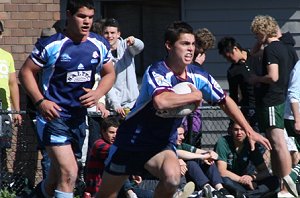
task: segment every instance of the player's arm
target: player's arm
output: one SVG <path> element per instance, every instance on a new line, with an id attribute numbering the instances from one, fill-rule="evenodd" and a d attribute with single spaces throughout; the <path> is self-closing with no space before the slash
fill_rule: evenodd
<path id="1" fill-rule="evenodd" d="M 86 107 L 92 107 L 98 103 L 99 99 L 103 96 L 110 90 L 113 85 L 113 84 L 115 81 L 115 72 L 112 61 L 108 61 L 107 63 L 103 64 L 101 71 L 100 70 L 101 79 L 96 89 L 95 90 L 84 88 L 83 88 L 87 93 L 79 98 L 81 102 L 82 105 Z"/>
<path id="2" fill-rule="evenodd" d="M 271 84 L 276 83 L 274 82 L 278 81 L 279 77 L 278 64 L 271 64 L 267 66 L 268 74 L 264 75 L 265 76 L 260 76 L 252 75 L 249 80 L 252 84 L 260 83 Z"/>
<path id="3" fill-rule="evenodd" d="M 205 151 L 206 152 L 199 153 L 195 153 L 183 150 L 177 149 L 176 151 L 179 159 L 187 160 L 198 159 L 204 160 L 206 159 L 210 159 L 211 157 L 210 153 Z"/>
<path id="4" fill-rule="evenodd" d="M 165 91 L 154 96 L 153 99 L 154 106 L 157 110 L 161 110 L 179 107 L 182 106 L 192 103 L 197 103 L 197 107 L 199 105 L 202 99 L 202 95 L 201 91 L 200 91 L 193 86 L 191 85 L 189 85 L 191 89 L 191 93 L 185 94 L 177 94 L 173 92 L 169 91 Z"/>
<path id="5" fill-rule="evenodd" d="M 226 162 L 221 160 L 217 160 L 217 166 L 221 176 L 223 177 L 227 177 L 233 180 L 234 181 L 239 182 L 241 177 L 233 172 L 229 171 L 227 168 L 227 164 Z"/>
<path id="6" fill-rule="evenodd" d="M 16 73 L 14 72 L 9 74 L 9 89 L 11 98 L 12 108 L 13 110 L 20 111 L 20 104 L 19 89 L 16 77 Z M 13 114 L 13 120 L 15 124 L 20 125 L 22 122 L 22 118 L 20 114 Z"/>
<path id="7" fill-rule="evenodd" d="M 27 58 L 21 69 L 19 73 L 19 78 L 22 85 L 27 93 L 31 98 L 36 107 L 40 112 L 42 115 L 46 120 L 51 120 L 56 118 L 60 116 L 59 115 L 58 111 L 61 111 L 60 107 L 55 103 L 51 101 L 44 99 L 44 97 L 39 89 L 36 79 L 36 77 L 37 73 L 42 69 L 32 61 L 31 58 Z"/>
<path id="8" fill-rule="evenodd" d="M 271 150 L 271 145 L 269 141 L 266 138 L 259 134 L 255 132 L 249 124 L 240 110 L 234 101 L 228 96 L 226 96 L 223 102 L 219 104 L 220 108 L 232 119 L 242 127 L 245 131 L 249 139 L 250 144 L 251 146 L 251 150 L 254 150 L 255 148 L 255 142 L 259 142 L 260 143 L 266 148 L 269 150 Z"/>

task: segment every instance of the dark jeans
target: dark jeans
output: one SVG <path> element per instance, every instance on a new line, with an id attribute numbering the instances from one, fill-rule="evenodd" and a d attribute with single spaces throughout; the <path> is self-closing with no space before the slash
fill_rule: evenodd
<path id="1" fill-rule="evenodd" d="M 253 190 L 250 190 L 248 187 L 243 185 L 239 183 L 234 181 L 227 177 L 222 177 L 224 183 L 223 184 L 226 189 L 232 194 L 234 195 L 238 192 L 240 192 L 247 196 L 249 198 L 258 198 L 266 196 L 266 195 L 271 196 L 271 194 L 277 194 L 275 193 L 279 192 L 279 181 L 278 177 L 274 176 L 270 176 L 260 181 L 255 182 L 254 185 L 258 186 Z"/>
<path id="2" fill-rule="evenodd" d="M 196 187 L 197 190 L 201 190 L 205 184 L 209 183 L 214 187 L 216 184 L 223 183 L 222 179 L 218 170 L 215 164 L 209 165 L 206 164 L 201 161 L 193 160 L 189 160 L 187 161 L 186 162 L 188 171 L 187 171 L 186 175 L 187 181 L 192 181 L 195 183 Z"/>
<path id="3" fill-rule="evenodd" d="M 152 190 L 143 189 L 138 186 L 138 185 L 131 183 L 129 179 L 127 179 L 124 184 L 118 195 L 118 198 L 126 198 L 126 192 L 131 189 L 137 196 L 137 197 L 146 198 L 152 198 L 154 195 L 154 191 Z"/>

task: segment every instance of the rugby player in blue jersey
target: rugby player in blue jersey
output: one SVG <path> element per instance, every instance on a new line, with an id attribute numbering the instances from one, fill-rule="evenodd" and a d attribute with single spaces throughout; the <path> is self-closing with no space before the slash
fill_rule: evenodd
<path id="1" fill-rule="evenodd" d="M 182 106 L 187 104 L 194 103 L 199 104 L 202 99 L 213 105 L 218 105 L 234 120 L 239 123 L 247 132 L 253 149 L 256 141 L 262 143 L 266 148 L 271 149 L 270 144 L 267 139 L 255 132 L 250 126 L 237 106 L 230 97 L 226 96 L 223 91 L 213 77 L 197 66 L 191 65 L 193 58 L 195 47 L 195 39 L 192 27 L 184 22 L 178 21 L 171 24 L 167 29 L 165 33 L 165 45 L 168 55 L 164 60 L 154 63 L 145 71 L 139 96 L 134 107 L 125 120 L 119 127 L 115 142 L 111 147 L 100 189 L 96 197 L 101 198 L 111 198 L 116 197 L 119 190 L 130 174 L 141 175 L 146 171 L 149 172 L 160 180 L 155 191 L 154 197 L 171 198 L 177 190 L 180 180 L 180 168 L 176 153 L 177 128 L 181 125 L 182 118 L 169 117 L 169 118 L 162 117 L 156 112 L 159 110 L 165 110 Z M 173 87 L 180 82 L 191 82 L 194 86 L 191 85 L 192 92 L 188 94 L 178 94 L 174 93 Z"/>
<path id="2" fill-rule="evenodd" d="M 25 62 L 20 71 L 20 81 L 37 108 L 39 113 L 37 117 L 37 130 L 43 137 L 43 143 L 48 153 L 51 160 L 51 164 L 48 176 L 45 180 L 40 183 L 36 189 L 36 197 L 43 197 L 70 198 L 74 196 L 73 192 L 78 170 L 77 161 L 81 156 L 81 150 L 85 136 L 85 117 L 87 113 L 87 107 L 91 107 L 95 105 L 102 96 L 107 93 L 114 83 L 115 75 L 111 59 L 111 55 L 109 43 L 102 37 L 96 34 L 89 32 L 93 22 L 95 8 L 92 0 L 69 0 L 67 4 L 67 24 L 64 32 L 55 34 L 45 39 L 41 39 L 36 42 L 35 47 L 31 54 Z M 96 71 L 101 73 L 101 80 L 96 90 L 91 89 L 94 84 Z M 40 88 L 35 78 L 38 72 L 41 72 Z"/>

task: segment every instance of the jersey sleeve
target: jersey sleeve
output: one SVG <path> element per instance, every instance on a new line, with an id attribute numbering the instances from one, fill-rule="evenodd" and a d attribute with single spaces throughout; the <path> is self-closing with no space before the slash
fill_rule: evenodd
<path id="1" fill-rule="evenodd" d="M 228 155 L 229 154 L 228 151 L 226 139 L 223 137 L 221 137 L 221 139 L 220 137 L 215 145 L 214 149 L 215 151 L 218 155 L 218 160 L 219 160 L 223 161 L 227 163 Z"/>

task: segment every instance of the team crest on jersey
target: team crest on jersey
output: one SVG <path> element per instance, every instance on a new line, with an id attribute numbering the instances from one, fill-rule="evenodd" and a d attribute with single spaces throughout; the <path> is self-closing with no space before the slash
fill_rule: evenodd
<path id="1" fill-rule="evenodd" d="M 92 71 L 90 70 L 86 71 L 77 71 L 69 72 L 67 73 L 67 77 L 66 82 L 81 82 L 79 83 L 83 82 L 87 82 L 91 81 Z"/>
<path id="2" fill-rule="evenodd" d="M 65 54 L 62 54 L 60 58 L 62 62 L 67 62 L 71 61 L 71 58 L 68 54 L 64 53 Z"/>
<path id="3" fill-rule="evenodd" d="M 99 57 L 99 55 L 97 51 L 94 51 L 92 55 L 93 58 L 95 59 Z"/>
<path id="4" fill-rule="evenodd" d="M 160 86 L 170 86 L 170 84 L 165 80 L 164 76 L 161 75 L 153 71 L 152 73 L 156 83 Z"/>

